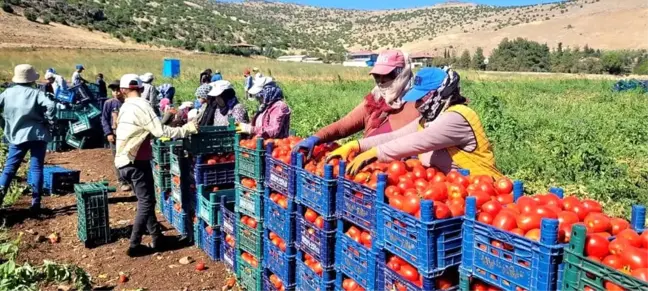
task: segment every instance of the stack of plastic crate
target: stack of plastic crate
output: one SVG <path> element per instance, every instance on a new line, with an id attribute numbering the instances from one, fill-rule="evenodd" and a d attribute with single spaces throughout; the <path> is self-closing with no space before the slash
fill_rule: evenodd
<path id="1" fill-rule="evenodd" d="M 272 156 L 275 144 L 271 142 L 266 147 L 265 181 L 266 187 L 264 195 L 264 231 L 263 236 L 264 244 L 263 265 L 264 269 L 263 278 L 267 290 L 277 290 L 277 285 L 285 290 L 295 290 L 296 254 L 295 242 L 296 234 L 296 221 L 297 205 L 295 201 L 295 170 L 293 165 L 296 155 L 292 155 L 290 165 Z"/>
<path id="2" fill-rule="evenodd" d="M 196 193 L 196 187 L 194 179 L 191 155 L 179 144 L 173 144 L 170 148 L 169 170 L 171 182 L 170 189 L 171 196 L 164 200 L 165 211 L 163 211 L 165 217 L 182 236 L 192 238 L 192 234 L 194 227 L 192 222 L 195 215 Z"/>
<path id="3" fill-rule="evenodd" d="M 333 290 L 335 283 L 334 255 L 335 251 L 335 240 L 337 220 L 335 214 L 335 202 L 337 180 L 334 176 L 334 170 L 332 165 L 325 165 L 323 177 L 307 171 L 302 167 L 304 158 L 302 154 L 297 154 L 295 163 L 296 197 L 297 206 L 296 221 L 296 246 L 297 250 L 296 263 L 296 290 Z"/>
<path id="4" fill-rule="evenodd" d="M 171 149 L 172 145 L 178 144 L 177 141 L 162 139 L 156 139 L 151 142 L 153 153 L 153 158 L 151 163 L 153 170 L 156 197 L 158 204 L 158 209 L 164 213 L 164 202 L 171 196 L 171 176 L 170 171 Z"/>
<path id="5" fill-rule="evenodd" d="M 265 171 L 265 151 L 263 147 L 263 140 L 259 138 L 255 140 L 243 139 L 238 133 L 235 137 L 235 156 L 236 160 L 235 173 L 235 187 L 236 191 L 235 204 L 236 219 L 237 275 L 241 288 L 250 291 L 261 291 L 263 284 L 263 258 L 264 224 L 263 215 L 264 203 L 263 198 L 265 191 L 264 181 Z"/>
<path id="6" fill-rule="evenodd" d="M 78 218 L 77 233 L 80 240 L 84 243 L 86 247 L 92 247 L 104 244 L 109 243 L 111 238 L 109 221 L 108 200 L 108 192 L 114 192 L 117 190 L 113 187 L 109 187 L 107 182 L 98 183 L 78 184 L 74 185 L 74 190 L 76 195 Z"/>
<path id="7" fill-rule="evenodd" d="M 95 98 L 76 99 L 77 94 L 72 89 L 68 91 L 63 90 L 56 93 L 56 98 L 57 106 L 55 116 L 56 122 L 51 129 L 52 136 L 52 140 L 48 145 L 48 151 L 62 151 L 71 147 L 78 149 L 96 147 L 103 147 L 105 143 L 105 138 L 101 129 L 101 122 L 99 118 L 103 104 L 103 100 Z"/>

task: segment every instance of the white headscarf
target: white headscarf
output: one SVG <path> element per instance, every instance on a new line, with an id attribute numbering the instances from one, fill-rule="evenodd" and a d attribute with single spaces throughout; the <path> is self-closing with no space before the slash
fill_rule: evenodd
<path id="1" fill-rule="evenodd" d="M 394 80 L 383 84 L 378 84 L 372 89 L 372 93 L 376 101 L 383 99 L 385 100 L 386 104 L 394 109 L 400 109 L 403 105 L 402 98 L 411 87 L 411 81 L 413 80 L 413 76 L 411 64 L 411 61 L 408 54 L 404 52 L 405 66 L 402 68 L 396 68 L 398 75 Z"/>

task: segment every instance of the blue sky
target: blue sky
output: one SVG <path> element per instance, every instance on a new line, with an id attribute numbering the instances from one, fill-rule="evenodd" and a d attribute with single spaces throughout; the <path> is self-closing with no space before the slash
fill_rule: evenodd
<path id="1" fill-rule="evenodd" d="M 401 1 L 395 0 L 282 0 L 281 2 L 289 2 L 315 6 L 354 9 L 376 10 L 419 7 L 426 6 L 430 6 L 439 3 L 447 2 L 444 0 L 405 0 Z M 466 0 L 462 2 L 469 2 L 487 5 L 510 6 L 527 5 L 543 3 L 559 2 L 555 0 L 472 0 L 474 1 Z M 236 0 L 225 0 L 232 2 L 239 2 Z"/>

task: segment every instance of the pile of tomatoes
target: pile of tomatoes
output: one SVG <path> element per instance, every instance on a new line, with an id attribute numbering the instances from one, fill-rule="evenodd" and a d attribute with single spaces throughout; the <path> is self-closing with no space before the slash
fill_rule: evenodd
<path id="1" fill-rule="evenodd" d="M 268 238 L 274 246 L 278 247 L 282 252 L 285 252 L 287 247 L 285 241 L 275 233 L 273 232 L 269 232 L 268 237 Z"/>
<path id="2" fill-rule="evenodd" d="M 470 289 L 470 290 L 477 291 L 500 291 L 501 289 L 495 287 L 480 280 L 473 278 L 471 282 Z"/>
<path id="3" fill-rule="evenodd" d="M 413 284 L 421 288 L 423 287 L 423 277 L 419 273 L 417 269 L 399 257 L 394 255 L 393 255 L 387 259 L 387 268 L 397 273 L 403 278 Z M 448 274 L 444 274 L 435 278 L 435 290 L 447 290 L 456 285 L 456 274 L 453 275 L 452 272 L 445 272 Z M 395 290 L 407 290 L 407 287 L 403 284 L 399 282 L 393 282 L 393 286 Z"/>
<path id="4" fill-rule="evenodd" d="M 270 200 L 279 206 L 284 209 L 287 209 L 288 207 L 288 198 L 284 195 L 274 192 L 272 192 L 269 197 Z"/>
<path id="5" fill-rule="evenodd" d="M 234 246 L 235 248 L 235 243 L 236 243 L 234 235 L 226 234 L 225 239 L 226 244 L 233 248 Z"/>
<path id="6" fill-rule="evenodd" d="M 241 223 L 253 229 L 256 229 L 258 224 L 256 220 L 256 219 L 253 218 L 245 215 L 243 215 L 240 220 Z"/>
<path id="7" fill-rule="evenodd" d="M 249 178 L 242 178 L 241 181 L 241 185 L 246 188 L 251 189 L 256 189 L 257 185 L 257 184 L 256 180 Z"/>
<path id="8" fill-rule="evenodd" d="M 241 259 L 245 262 L 252 266 L 253 268 L 257 268 L 258 266 L 258 262 L 256 258 L 252 255 L 244 251 L 243 251 L 241 255 Z"/>
<path id="9" fill-rule="evenodd" d="M 604 230 L 601 232 L 589 233 L 591 227 L 589 223 L 585 223 L 588 230 L 585 247 L 585 254 L 590 259 L 643 281 L 648 282 L 648 231 L 644 231 L 641 235 L 631 229 L 624 223 L 612 225 L 609 219 L 597 216 L 595 226 L 598 230 Z M 623 291 L 624 289 L 609 281 L 605 281 L 605 288 L 610 291 Z M 615 240 L 609 241 L 610 234 L 608 231 L 612 231 L 615 236 Z M 588 218 L 594 215 L 599 216 L 600 212 L 595 214 L 589 214 Z"/>
<path id="10" fill-rule="evenodd" d="M 213 165 L 225 163 L 231 163 L 235 161 L 235 157 L 234 153 L 229 153 L 225 154 L 221 154 L 207 155 L 204 158 L 206 164 L 209 165 Z"/>
<path id="11" fill-rule="evenodd" d="M 244 139 L 240 140 L 239 145 L 240 147 L 253 150 L 257 150 L 257 139 L 253 138 L 249 139 Z"/>
<path id="12" fill-rule="evenodd" d="M 372 236 L 368 231 L 362 230 L 354 226 L 350 226 L 349 229 L 344 233 L 354 241 L 360 244 L 361 244 L 369 249 L 371 249 L 372 245 Z"/>
<path id="13" fill-rule="evenodd" d="M 305 265 L 319 276 L 321 277 L 323 273 L 323 268 L 321 264 L 321 263 L 316 260 L 310 255 L 304 251 L 303 255 L 304 259 L 304 263 Z"/>
<path id="14" fill-rule="evenodd" d="M 265 140 L 264 143 L 266 144 L 270 142 L 274 142 L 274 147 L 271 154 L 273 158 L 282 162 L 290 166 L 291 160 L 291 150 L 303 139 L 295 136 L 291 136 L 283 139 L 275 139 Z M 281 167 L 277 167 L 278 170 L 281 170 Z"/>
<path id="15" fill-rule="evenodd" d="M 304 219 L 309 222 L 315 225 L 317 228 L 322 229 L 324 228 L 324 221 L 323 217 L 313 210 L 309 208 L 306 208 L 306 210 L 304 214 Z"/>
<path id="16" fill-rule="evenodd" d="M 285 286 L 284 286 L 282 281 L 279 277 L 274 274 L 270 274 L 269 278 L 268 278 L 270 282 L 275 289 L 276 290 L 280 291 L 284 291 L 285 290 Z"/>
<path id="17" fill-rule="evenodd" d="M 352 279 L 350 278 L 345 278 L 342 283 L 342 289 L 345 291 L 365 291 L 365 289 Z"/>
<path id="18" fill-rule="evenodd" d="M 327 156 L 333 151 L 340 146 L 336 143 L 329 143 L 327 144 L 321 144 L 314 147 L 312 154 L 311 159 L 304 161 L 303 169 L 308 172 L 320 177 L 324 177 L 326 161 Z M 328 161 L 328 164 L 333 166 L 333 176 L 337 177 L 339 173 L 339 158 L 335 158 Z"/>

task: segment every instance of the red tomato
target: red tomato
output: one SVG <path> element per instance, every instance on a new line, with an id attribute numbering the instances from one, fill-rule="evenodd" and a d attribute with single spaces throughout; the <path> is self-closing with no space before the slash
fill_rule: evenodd
<path id="1" fill-rule="evenodd" d="M 627 239 L 630 244 L 631 245 L 635 247 L 641 247 L 642 244 L 640 236 L 633 230 L 631 229 L 624 229 L 617 234 L 617 238 L 622 238 Z"/>
<path id="2" fill-rule="evenodd" d="M 608 254 L 608 250 L 609 244 L 608 240 L 602 236 L 598 235 L 587 235 L 585 246 L 585 255 L 600 258 L 602 258 Z"/>
<path id="3" fill-rule="evenodd" d="M 558 217 L 556 213 L 548 206 L 537 206 L 534 212 L 544 218 L 548 218 L 557 219 Z"/>
<path id="4" fill-rule="evenodd" d="M 427 168 L 426 171 L 426 179 L 431 182 L 432 182 L 437 173 L 436 169 L 434 168 Z"/>
<path id="5" fill-rule="evenodd" d="M 436 291 L 437 290 L 447 290 L 453 287 L 453 281 L 449 278 L 447 278 L 443 276 L 440 277 L 435 280 Z"/>
<path id="6" fill-rule="evenodd" d="M 517 217 L 516 224 L 517 222 L 517 227 L 521 229 L 526 232 L 530 231 L 532 229 L 540 228 L 542 216 L 538 214 L 534 213 L 527 213 L 525 214 L 521 214 L 521 215 Z"/>
<path id="7" fill-rule="evenodd" d="M 582 204 L 583 203 L 579 203 L 572 206 L 571 211 L 572 211 L 578 215 L 580 221 L 583 221 L 589 212 L 588 211 Z"/>
<path id="8" fill-rule="evenodd" d="M 453 183 L 447 187 L 448 189 L 448 195 L 451 199 L 464 198 L 466 197 L 468 193 L 464 187 L 462 185 Z"/>
<path id="9" fill-rule="evenodd" d="M 478 214 L 477 219 L 480 222 L 491 225 L 495 216 L 490 213 L 486 212 L 482 212 Z"/>
<path id="10" fill-rule="evenodd" d="M 615 284 L 610 281 L 605 281 L 605 282 L 604 286 L 606 291 L 626 291 L 625 289 Z M 589 290 L 585 290 L 588 291 L 594 291 L 594 289 L 590 288 Z M 585 287 L 588 288 L 590 287 Z"/>
<path id="11" fill-rule="evenodd" d="M 320 216 L 318 216 L 314 222 L 314 224 L 317 228 L 322 229 L 323 229 L 324 225 L 324 221 L 322 217 Z"/>
<path id="12" fill-rule="evenodd" d="M 513 184 L 511 180 L 505 177 L 502 177 L 495 182 L 495 189 L 498 195 L 502 195 L 509 194 L 511 193 L 513 188 Z"/>
<path id="13" fill-rule="evenodd" d="M 626 247 L 630 246 L 630 244 L 628 240 L 624 238 L 617 238 L 615 239 L 609 243 L 608 249 L 611 254 L 615 255 L 619 255 L 623 252 Z"/>
<path id="14" fill-rule="evenodd" d="M 456 217 L 463 216 L 465 213 L 465 208 L 463 205 L 459 204 L 453 204 L 451 203 L 448 205 L 452 214 L 452 217 Z"/>
<path id="15" fill-rule="evenodd" d="M 362 232 L 360 236 L 361 243 L 364 245 L 371 245 L 372 241 L 372 237 L 370 233 L 368 232 Z"/>
<path id="16" fill-rule="evenodd" d="M 648 268 L 640 268 L 638 269 L 632 270 L 631 274 L 632 276 L 641 280 L 645 282 L 648 282 Z"/>
<path id="17" fill-rule="evenodd" d="M 588 232 L 603 232 L 608 231 L 611 226 L 609 217 L 607 215 L 600 213 L 589 213 L 584 220 L 586 227 Z"/>
<path id="18" fill-rule="evenodd" d="M 385 196 L 386 196 L 391 199 L 392 197 L 402 195 L 402 190 L 396 186 L 392 185 L 385 187 Z"/>
<path id="19" fill-rule="evenodd" d="M 443 219 L 451 217 L 451 211 L 449 207 L 445 204 L 444 203 L 439 201 L 435 201 L 434 204 L 434 211 L 435 219 Z"/>
<path id="20" fill-rule="evenodd" d="M 411 171 L 415 178 L 418 179 L 425 179 L 427 182 L 427 177 L 426 170 L 423 166 L 419 165 L 418 166 L 412 167 L 412 169 Z"/>
<path id="21" fill-rule="evenodd" d="M 461 175 L 455 179 L 454 183 L 460 185 L 462 185 L 464 188 L 469 186 L 470 184 L 468 177 L 462 176 Z"/>
<path id="22" fill-rule="evenodd" d="M 570 196 L 563 199 L 563 208 L 568 211 L 573 211 L 572 208 L 574 205 L 579 204 L 580 204 L 580 200 L 576 197 L 574 196 Z"/>
<path id="23" fill-rule="evenodd" d="M 397 184 L 399 178 L 407 173 L 407 168 L 406 164 L 400 161 L 394 161 L 389 164 L 387 171 L 388 179 L 390 184 Z"/>
<path id="24" fill-rule="evenodd" d="M 570 211 L 563 211 L 559 213 L 558 214 L 559 227 L 565 224 L 571 225 L 572 224 L 579 222 L 579 220 L 578 215 Z"/>
<path id="25" fill-rule="evenodd" d="M 525 234 L 525 233 L 522 229 L 518 228 L 516 228 L 512 230 L 509 232 L 516 234 L 520 236 L 524 236 Z"/>
<path id="26" fill-rule="evenodd" d="M 402 196 L 396 196 L 389 199 L 389 205 L 398 210 L 403 210 L 403 206 L 404 202 L 402 201 L 406 198 Z"/>
<path id="27" fill-rule="evenodd" d="M 399 186 L 397 187 L 404 191 L 408 189 L 414 188 L 414 183 L 410 180 L 406 178 L 405 179 L 401 179 L 397 185 Z"/>
<path id="28" fill-rule="evenodd" d="M 535 228 L 528 231 L 525 235 L 525 237 L 531 240 L 538 241 L 540 240 L 541 232 L 539 228 Z"/>
<path id="29" fill-rule="evenodd" d="M 420 167 L 424 169 L 425 172 L 425 170 L 422 165 L 421 161 L 417 159 L 409 159 L 405 161 L 406 165 L 408 168 L 413 170 L 415 168 Z"/>
<path id="30" fill-rule="evenodd" d="M 636 248 L 637 247 L 628 246 L 624 250 L 620 255 L 621 260 L 624 266 L 626 266 L 633 270 L 644 268 L 648 268 L 648 250 L 644 249 Z"/>
<path id="31" fill-rule="evenodd" d="M 493 186 L 493 184 L 492 183 L 484 182 L 479 182 L 481 183 L 477 184 L 477 190 L 480 190 L 484 192 L 488 195 L 491 196 L 495 196 L 498 194 Z"/>
<path id="32" fill-rule="evenodd" d="M 415 180 L 414 184 L 415 188 L 419 191 L 423 191 L 428 187 L 428 183 L 425 179 L 421 178 L 419 178 Z"/>
<path id="33" fill-rule="evenodd" d="M 507 194 L 505 195 L 498 195 L 496 198 L 497 201 L 503 205 L 513 203 L 514 201 L 514 199 L 513 194 Z"/>
<path id="34" fill-rule="evenodd" d="M 433 180 L 427 179 L 431 182 L 445 182 L 447 180 L 445 174 L 441 172 L 437 172 L 432 179 Z"/>
<path id="35" fill-rule="evenodd" d="M 420 198 L 416 195 L 408 195 L 410 196 L 405 196 L 403 202 L 402 211 L 408 213 L 412 215 L 416 214 L 420 209 Z"/>
<path id="36" fill-rule="evenodd" d="M 486 212 L 494 216 L 497 215 L 502 208 L 502 206 L 499 202 L 495 200 L 492 200 L 487 202 L 482 205 L 481 210 L 484 212 Z"/>
<path id="37" fill-rule="evenodd" d="M 411 282 L 415 282 L 419 279 L 419 274 L 417 270 L 412 266 L 408 264 L 404 264 L 406 265 L 401 265 L 400 271 L 399 274 L 400 274 L 407 280 Z"/>
<path id="38" fill-rule="evenodd" d="M 591 199 L 585 199 L 581 201 L 581 203 L 585 209 L 589 212 L 593 212 L 598 213 L 602 212 L 602 207 L 599 202 L 596 201 Z"/>
<path id="39" fill-rule="evenodd" d="M 516 202 L 515 203 L 518 207 L 521 213 L 528 213 L 534 210 L 537 206 L 537 202 L 532 198 L 528 196 L 523 196 L 519 198 L 518 198 Z"/>
<path id="40" fill-rule="evenodd" d="M 318 216 L 318 214 L 311 209 L 307 209 L 304 216 L 305 220 L 311 223 L 314 223 Z"/>
<path id="41" fill-rule="evenodd" d="M 616 235 L 621 231 L 630 227 L 630 226 L 629 222 L 624 219 L 620 218 L 611 218 L 610 221 L 611 227 L 611 231 L 612 235 Z M 644 233 L 648 233 L 648 232 L 644 232 Z"/>
<path id="42" fill-rule="evenodd" d="M 642 248 L 648 249 L 648 231 L 644 231 L 640 236 L 640 240 L 642 244 Z"/>
<path id="43" fill-rule="evenodd" d="M 481 208 L 485 203 L 491 200 L 490 195 L 485 192 L 478 190 L 469 194 L 469 196 L 472 196 L 476 198 L 476 204 L 477 208 Z"/>
<path id="44" fill-rule="evenodd" d="M 509 231 L 517 227 L 516 220 L 516 216 L 512 213 L 508 211 L 501 211 L 494 217 L 492 225 L 495 227 L 504 230 Z"/>
<path id="45" fill-rule="evenodd" d="M 432 183 L 426 188 L 422 195 L 422 198 L 427 200 L 440 201 L 445 201 L 448 197 L 448 189 L 444 183 Z"/>
<path id="46" fill-rule="evenodd" d="M 615 255 L 607 255 L 602 261 L 603 264 L 608 266 L 614 269 L 620 269 L 624 266 L 623 265 L 619 256 Z"/>
<path id="47" fill-rule="evenodd" d="M 548 193 L 545 197 L 545 201 L 547 206 L 553 206 L 557 207 L 562 210 L 563 208 L 563 203 L 562 199 L 557 196 L 557 195 L 552 193 Z"/>
<path id="48" fill-rule="evenodd" d="M 452 169 L 447 175 L 446 177 L 448 182 L 454 183 L 456 179 L 457 178 L 462 175 L 455 169 Z"/>

